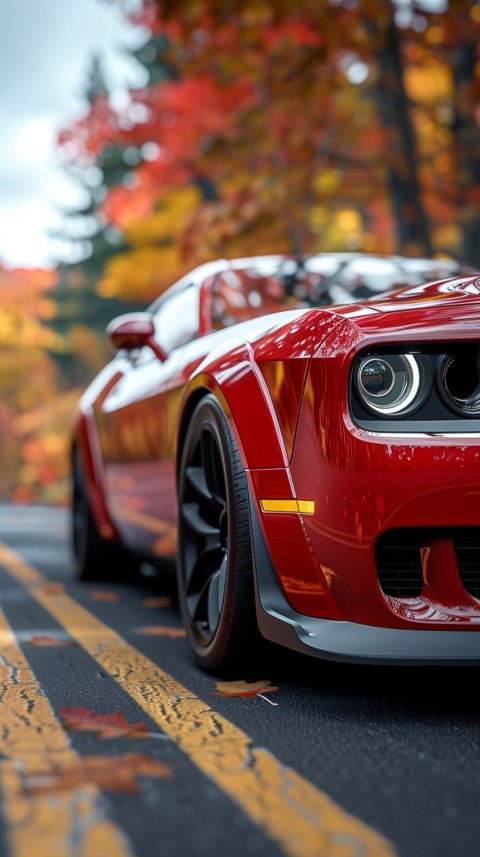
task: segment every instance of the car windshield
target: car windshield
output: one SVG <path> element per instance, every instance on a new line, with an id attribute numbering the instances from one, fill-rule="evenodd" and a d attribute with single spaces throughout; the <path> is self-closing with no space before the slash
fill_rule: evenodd
<path id="1" fill-rule="evenodd" d="M 328 253 L 303 257 L 299 259 L 272 257 L 246 260 L 243 266 L 220 272 L 215 278 L 212 289 L 213 299 L 213 326 L 219 328 L 267 314 L 288 309 L 316 307 L 369 299 L 399 288 L 471 273 L 470 269 L 464 269 L 460 263 L 450 259 L 425 259 L 401 257 L 381 257 L 344 253 Z"/>

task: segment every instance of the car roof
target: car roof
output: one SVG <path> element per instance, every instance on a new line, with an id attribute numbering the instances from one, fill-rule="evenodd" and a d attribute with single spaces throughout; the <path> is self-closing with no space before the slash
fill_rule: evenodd
<path id="1" fill-rule="evenodd" d="M 333 278 L 338 274 L 343 279 L 361 277 L 363 282 L 373 291 L 384 292 L 394 285 L 396 274 L 401 273 L 408 276 L 407 283 L 412 286 L 426 281 L 457 276 L 462 273 L 473 273 L 474 269 L 451 258 L 413 257 L 391 254 L 366 253 L 359 251 L 323 251 L 325 252 L 298 254 L 262 254 L 251 256 L 228 258 L 224 257 L 203 263 L 189 271 L 163 292 L 150 306 L 150 310 L 155 311 L 164 299 L 194 283 L 199 284 L 221 272 L 246 270 L 250 269 L 258 275 L 263 276 L 295 274 L 300 264 L 309 272 Z"/>

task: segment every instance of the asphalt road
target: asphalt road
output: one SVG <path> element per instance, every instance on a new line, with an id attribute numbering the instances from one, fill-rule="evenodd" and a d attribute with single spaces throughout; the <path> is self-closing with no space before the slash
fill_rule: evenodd
<path id="1" fill-rule="evenodd" d="M 224 696 L 215 679 L 193 665 L 182 631 L 172 582 L 146 576 L 130 584 L 78 583 L 73 580 L 65 510 L 0 506 L 0 754 L 0 854 L 10 857 L 185 857 L 210 857 L 211 853 L 233 857 L 475 857 L 480 854 L 480 731 L 477 668 L 384 668 L 326 664 L 277 649 L 267 676 L 252 663 L 237 680 L 263 683 L 262 695 Z"/>

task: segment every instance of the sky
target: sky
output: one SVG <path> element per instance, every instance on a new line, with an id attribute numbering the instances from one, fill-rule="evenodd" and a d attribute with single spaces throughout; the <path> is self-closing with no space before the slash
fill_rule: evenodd
<path id="1" fill-rule="evenodd" d="M 62 228 L 62 211 L 82 203 L 81 190 L 60 167 L 55 142 L 58 131 L 80 116 L 85 108 L 84 89 L 93 54 L 101 57 L 109 87 L 117 92 L 142 82 L 142 70 L 127 53 L 145 40 L 147 34 L 127 23 L 112 0 L 0 0 L 0 265 L 9 268 L 52 267 L 65 256 L 65 246 L 49 233 Z"/>

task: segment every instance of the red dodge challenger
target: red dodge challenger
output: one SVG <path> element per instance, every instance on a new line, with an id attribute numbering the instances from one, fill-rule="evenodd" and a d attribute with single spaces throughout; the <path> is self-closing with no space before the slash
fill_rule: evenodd
<path id="1" fill-rule="evenodd" d="M 250 662 L 266 640 L 323 659 L 366 663 L 435 664 L 480 664 L 480 276 L 450 261 L 344 254 L 319 254 L 295 258 L 272 256 L 217 261 L 200 266 L 163 293 L 145 312 L 122 315 L 107 327 L 115 356 L 86 389 L 76 410 L 72 436 L 72 540 L 78 578 L 119 577 L 138 561 L 176 569 L 180 610 L 193 656 L 205 670 L 225 674 Z"/>

